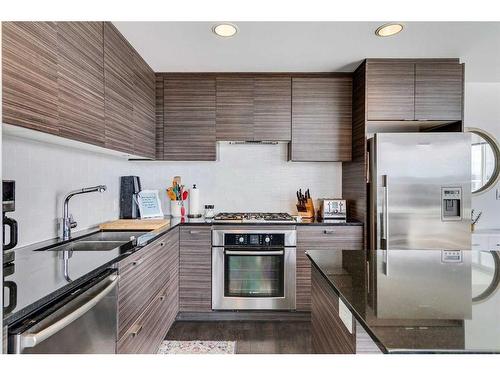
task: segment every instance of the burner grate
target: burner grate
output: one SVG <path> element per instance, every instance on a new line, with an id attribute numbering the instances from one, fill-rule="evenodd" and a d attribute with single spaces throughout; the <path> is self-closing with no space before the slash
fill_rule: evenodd
<path id="1" fill-rule="evenodd" d="M 289 222 L 293 222 L 293 217 L 287 213 L 265 213 L 261 212 L 241 213 L 230 213 L 224 212 L 216 215 L 214 219 L 216 221 L 241 221 L 239 222 L 248 221 L 252 221 L 273 222 L 280 221 Z"/>

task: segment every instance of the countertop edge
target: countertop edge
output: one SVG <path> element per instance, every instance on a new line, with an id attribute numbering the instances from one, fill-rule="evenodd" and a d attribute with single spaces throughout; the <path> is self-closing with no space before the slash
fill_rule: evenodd
<path id="1" fill-rule="evenodd" d="M 306 252 L 306 254 L 312 265 L 321 274 L 324 279 L 332 288 L 335 294 L 339 297 L 356 319 L 363 327 L 369 335 L 380 350 L 385 354 L 390 354 L 391 352 L 384 346 L 380 340 L 374 333 L 369 326 L 348 300 L 327 276 L 323 271 L 316 263 L 312 257 Z"/>

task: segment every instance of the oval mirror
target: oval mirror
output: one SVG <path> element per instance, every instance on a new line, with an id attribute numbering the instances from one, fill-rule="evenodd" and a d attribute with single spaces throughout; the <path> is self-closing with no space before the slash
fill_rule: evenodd
<path id="1" fill-rule="evenodd" d="M 472 280 L 472 302 L 480 302 L 485 300 L 495 293 L 499 286 L 500 282 L 500 257 L 498 252 L 494 251 L 482 251 L 478 252 L 474 251 L 471 255 L 472 261 L 472 272 L 471 276 Z"/>
<path id="2" fill-rule="evenodd" d="M 472 194 L 479 194 L 487 191 L 495 185 L 498 180 L 500 173 L 500 147 L 494 136 L 481 129 L 473 128 L 467 128 L 466 130 L 472 133 L 471 142 L 471 178 Z"/>

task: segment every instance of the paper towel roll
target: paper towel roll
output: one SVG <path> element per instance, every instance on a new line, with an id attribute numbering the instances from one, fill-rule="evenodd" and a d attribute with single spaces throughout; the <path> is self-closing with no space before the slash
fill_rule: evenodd
<path id="1" fill-rule="evenodd" d="M 199 189 L 195 186 L 197 185 L 193 185 L 193 188 L 190 189 L 189 198 L 189 216 L 194 217 L 200 216 L 199 207 Z"/>

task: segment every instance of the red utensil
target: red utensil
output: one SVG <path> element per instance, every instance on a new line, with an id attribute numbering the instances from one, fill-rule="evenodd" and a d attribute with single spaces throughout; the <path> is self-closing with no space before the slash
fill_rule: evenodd
<path id="1" fill-rule="evenodd" d="M 188 191 L 184 191 L 182 194 L 182 200 L 186 200 L 188 197 Z"/>
<path id="2" fill-rule="evenodd" d="M 181 216 L 184 217 L 185 215 L 185 208 L 183 205 L 181 208 Z"/>

